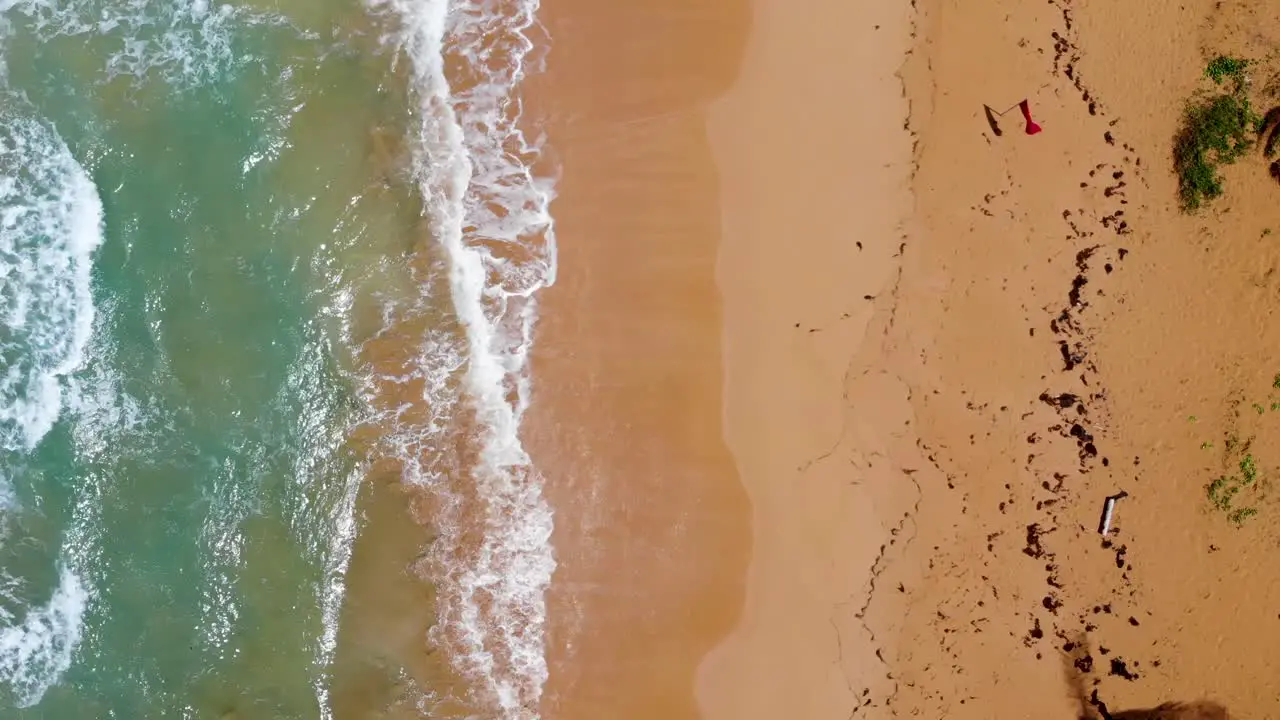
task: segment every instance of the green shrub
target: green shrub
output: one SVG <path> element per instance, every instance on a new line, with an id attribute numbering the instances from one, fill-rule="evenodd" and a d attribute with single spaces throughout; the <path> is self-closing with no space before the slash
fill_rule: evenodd
<path id="1" fill-rule="evenodd" d="M 1219 56 L 1208 63 L 1204 74 L 1216 84 L 1221 85 L 1225 80 L 1229 79 L 1242 86 L 1245 80 L 1244 72 L 1249 67 L 1249 61 L 1225 56 Z"/>
<path id="2" fill-rule="evenodd" d="M 1175 139 L 1174 156 L 1175 169 L 1179 179 L 1179 191 L 1182 208 L 1189 213 L 1222 194 L 1222 181 L 1217 169 L 1222 165 L 1235 162 L 1251 147 L 1256 125 L 1260 120 L 1242 91 L 1238 88 L 1231 92 L 1193 101 L 1185 112 L 1181 129 Z"/>

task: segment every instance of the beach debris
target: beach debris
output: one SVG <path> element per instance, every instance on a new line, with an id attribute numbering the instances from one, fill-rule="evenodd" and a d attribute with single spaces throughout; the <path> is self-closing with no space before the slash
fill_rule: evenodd
<path id="1" fill-rule="evenodd" d="M 1120 677 L 1129 681 L 1133 681 L 1139 679 L 1139 674 L 1131 670 L 1126 662 L 1121 657 L 1117 657 L 1110 660 L 1110 669 L 1109 674 Z"/>
<path id="2" fill-rule="evenodd" d="M 998 137 L 1003 134 L 995 118 L 1003 113 L 997 113 L 988 106 L 984 104 L 984 112 L 988 123 L 994 135 Z"/>
<path id="3" fill-rule="evenodd" d="M 1026 127 L 1025 131 L 1027 135 L 1034 135 L 1040 132 L 1043 128 L 1033 121 L 1029 105 L 1029 100 L 1025 99 L 1019 103 L 1019 107 L 1026 121 Z"/>
<path id="4" fill-rule="evenodd" d="M 1117 501 L 1128 496 L 1127 492 L 1121 490 L 1119 493 L 1106 497 L 1104 503 L 1099 529 L 1099 533 L 1104 536 L 1108 534 L 1111 528 L 1112 520 L 1115 506 Z"/>
<path id="5" fill-rule="evenodd" d="M 1042 543 L 1042 537 L 1049 532 L 1041 528 L 1038 523 L 1032 523 L 1026 527 L 1026 545 L 1023 550 L 1023 553 L 1034 559 L 1040 559 L 1047 556 Z"/>
<path id="6" fill-rule="evenodd" d="M 1024 99 L 1014 106 L 1010 107 L 1004 111 L 994 111 L 991 107 L 984 104 L 983 107 L 986 119 L 994 135 L 998 137 L 1004 135 L 999 127 L 996 118 L 1002 116 L 1011 111 L 1016 107 L 1020 109 L 1026 123 L 1025 129 L 1026 135 L 1035 135 L 1043 130 L 1032 118 L 1028 99 Z"/>

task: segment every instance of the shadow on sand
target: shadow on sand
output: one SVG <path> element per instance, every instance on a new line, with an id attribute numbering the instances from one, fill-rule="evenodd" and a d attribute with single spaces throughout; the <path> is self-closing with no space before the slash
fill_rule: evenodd
<path id="1" fill-rule="evenodd" d="M 1076 667 L 1072 654 L 1063 654 L 1063 662 L 1067 681 L 1078 704 L 1077 717 L 1081 720 L 1230 720 L 1230 716 L 1225 707 L 1215 702 L 1203 700 L 1187 702 L 1167 702 L 1153 708 L 1124 710 L 1112 712 L 1099 696 L 1096 689 L 1086 694 L 1087 674 Z M 1089 654 L 1087 641 L 1081 636 L 1073 646 L 1085 654 Z"/>
<path id="2" fill-rule="evenodd" d="M 1114 714 L 1108 714 L 1102 709 L 1102 718 L 1112 720 L 1229 720 L 1229 716 L 1225 708 L 1216 703 L 1207 701 L 1197 701 L 1188 703 L 1171 702 L 1152 709 L 1122 711 Z"/>

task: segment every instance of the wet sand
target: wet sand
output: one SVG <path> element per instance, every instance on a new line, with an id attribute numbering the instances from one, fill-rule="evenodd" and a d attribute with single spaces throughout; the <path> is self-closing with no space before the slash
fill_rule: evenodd
<path id="1" fill-rule="evenodd" d="M 714 267 L 721 233 L 717 189 L 720 182 L 705 135 L 706 107 L 735 77 L 749 20 L 745 3 L 727 0 L 691 5 L 676 0 L 639 4 L 547 0 L 538 14 L 553 38 L 546 73 L 530 78 L 526 93 L 530 120 L 546 127 L 561 175 L 553 208 L 559 247 L 558 283 L 542 293 L 533 367 L 536 397 L 522 434 L 540 472 L 555 516 L 554 544 L 558 566 L 548 598 L 550 675 L 540 712 L 545 718 L 690 719 L 698 717 L 693 694 L 693 674 L 703 655 L 734 625 L 740 611 L 749 539 L 748 503 L 722 436 L 721 309 Z"/>

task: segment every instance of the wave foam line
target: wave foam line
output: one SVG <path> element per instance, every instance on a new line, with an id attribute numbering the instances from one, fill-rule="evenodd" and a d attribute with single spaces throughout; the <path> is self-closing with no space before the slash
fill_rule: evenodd
<path id="1" fill-rule="evenodd" d="M 81 637 L 84 616 L 89 600 L 89 594 L 80 578 L 65 567 L 60 567 L 58 584 L 47 604 L 30 609 L 20 624 L 0 627 L 0 678 L 9 686 L 18 707 L 33 707 L 70 666 Z"/>
<path id="2" fill-rule="evenodd" d="M 79 402 L 78 389 L 69 377 L 81 369 L 93 329 L 95 314 L 91 284 L 93 255 L 103 240 L 103 208 L 97 189 L 85 168 L 79 164 L 52 124 L 36 115 L 20 95 L 6 91 L 0 95 L 0 364 L 0 451 L 23 453 L 36 447 L 60 417 L 65 400 L 74 407 Z M 64 558 L 58 561 L 59 581 L 45 605 L 22 604 L 26 612 L 4 613 L 0 620 L 0 680 L 20 708 L 34 706 L 69 667 L 80 641 L 91 591 Z M 25 585 L 27 580 L 0 568 L 0 585 L 7 589 Z M 21 510 L 13 503 L 0 509 L 5 515 Z M 9 488 L 0 481 L 0 495 L 12 500 Z"/>
<path id="3" fill-rule="evenodd" d="M 533 175 L 542 142 L 530 143 L 519 128 L 522 108 L 516 92 L 535 48 L 525 32 L 535 24 L 536 0 L 369 0 L 374 10 L 390 10 L 398 19 L 399 31 L 392 39 L 409 58 L 419 119 L 414 168 L 433 235 L 447 256 L 451 301 L 465 335 L 465 364 L 445 341 L 427 339 L 427 404 L 450 406 L 451 383 L 440 381 L 458 368 L 467 408 L 477 426 L 477 459 L 463 470 L 472 484 L 465 492 L 445 491 L 437 521 L 440 538 L 432 552 L 439 588 L 439 623 L 433 639 L 445 646 L 455 667 L 477 686 L 477 700 L 493 707 L 505 718 L 534 718 L 548 673 L 545 655 L 546 592 L 556 565 L 551 548 L 552 513 L 542 494 L 542 479 L 517 437 L 530 400 L 529 355 L 537 313 L 536 292 L 555 281 L 556 249 L 552 216 L 553 182 Z"/>
<path id="4" fill-rule="evenodd" d="M 5 367 L 0 376 L 0 446 L 10 450 L 30 450 L 45 436 L 60 414 L 64 394 L 60 381 L 81 367 L 93 324 L 94 310 L 91 289 L 92 256 L 102 241 L 102 205 L 94 184 L 51 125 L 36 119 L 8 112 L 0 114 L 0 259 L 0 322 L 6 330 L 0 338 L 0 359 Z"/>

